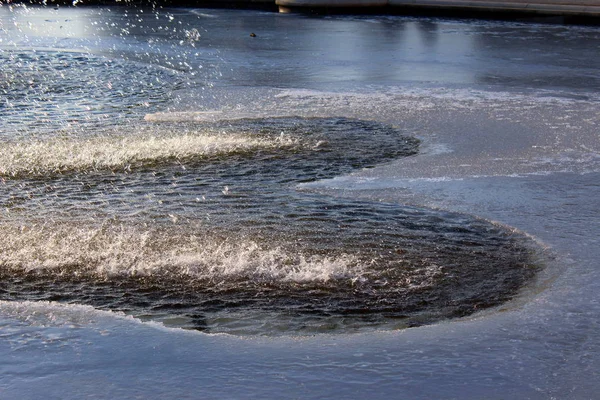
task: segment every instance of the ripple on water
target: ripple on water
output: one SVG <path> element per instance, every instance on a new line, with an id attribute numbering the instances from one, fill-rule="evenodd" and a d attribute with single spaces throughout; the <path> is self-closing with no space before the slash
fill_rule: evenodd
<path id="1" fill-rule="evenodd" d="M 54 135 L 58 131 L 102 129 L 106 126 L 139 116 L 140 110 L 152 110 L 156 105 L 165 103 L 173 92 L 184 83 L 177 72 L 155 66 L 116 59 L 105 58 L 97 55 L 59 50 L 54 51 L 0 50 L 0 92 L 2 96 L 0 103 L 0 125 L 3 133 L 24 135 Z"/>
<path id="2" fill-rule="evenodd" d="M 12 141 L 11 150 L 0 153 L 0 168 L 5 178 L 0 201 L 8 212 L 0 227 L 0 300 L 48 300 L 92 305 L 97 308 L 123 311 L 142 319 L 156 320 L 177 327 L 241 334 L 298 334 L 348 331 L 370 327 L 403 328 L 465 315 L 510 300 L 532 278 L 539 267 L 537 251 L 522 236 L 476 218 L 439 211 L 327 197 L 293 190 L 296 183 L 331 177 L 415 153 L 419 142 L 403 135 L 400 129 L 372 122 L 337 118 L 274 118 L 201 124 L 173 123 L 139 126 L 128 133 L 117 131 L 105 135 Z"/>

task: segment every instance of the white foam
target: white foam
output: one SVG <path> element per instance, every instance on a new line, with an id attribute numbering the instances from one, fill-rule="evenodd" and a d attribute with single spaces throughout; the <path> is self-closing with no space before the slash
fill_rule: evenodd
<path id="1" fill-rule="evenodd" d="M 296 140 L 287 135 L 270 138 L 251 137 L 247 135 L 221 134 L 206 132 L 179 132 L 154 135 L 142 133 L 125 136 L 119 135 L 112 135 L 83 138 L 68 137 L 45 140 L 27 140 L 5 143 L 0 149 L 0 175 L 11 176 L 30 174 L 58 173 L 68 171 L 107 170 L 126 170 L 137 164 L 149 164 L 168 160 L 181 161 L 214 155 L 261 149 L 280 148 L 297 144 Z"/>
<path id="2" fill-rule="evenodd" d="M 172 230 L 121 225 L 81 226 L 66 223 L 15 225 L 5 224 L 0 225 L 3 234 L 0 238 L 0 264 L 3 268 L 27 271 L 42 271 L 59 274 L 87 275 L 99 277 L 130 276 L 174 276 L 178 278 L 186 277 L 216 282 L 237 279 L 256 281 L 301 282 L 324 282 L 334 279 L 360 279 L 363 272 L 361 266 L 353 256 L 343 254 L 336 256 L 309 256 L 286 250 L 278 246 L 268 247 L 250 239 L 218 239 L 209 235 L 190 233 L 184 229 Z"/>

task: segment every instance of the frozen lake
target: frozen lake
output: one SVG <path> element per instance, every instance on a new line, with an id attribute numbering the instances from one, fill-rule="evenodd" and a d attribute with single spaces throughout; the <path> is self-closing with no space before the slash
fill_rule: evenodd
<path id="1" fill-rule="evenodd" d="M 593 399 L 600 387 L 599 276 L 600 120 L 600 29 L 593 27 L 381 16 L 316 17 L 233 10 L 105 8 L 54 9 L 0 6 L 0 115 L 2 194 L 2 279 L 0 309 L 0 398 L 17 398 L 449 398 Z M 387 275 L 394 265 L 409 265 L 406 275 Z M 532 263 L 538 267 L 534 278 L 521 272 Z M 466 268 L 464 276 L 450 272 L 455 262 Z M 203 153 L 187 153 L 200 140 Z M 375 267 L 363 271 L 367 258 Z M 202 135 L 189 131 L 203 125 Z M 336 220 L 324 211 L 335 210 Z"/>

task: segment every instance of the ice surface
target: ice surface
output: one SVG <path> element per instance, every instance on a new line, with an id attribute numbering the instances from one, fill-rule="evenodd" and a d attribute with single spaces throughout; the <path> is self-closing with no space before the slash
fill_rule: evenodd
<path id="1" fill-rule="evenodd" d="M 598 107 L 598 28 L 532 24 L 361 17 L 318 19 L 231 11 L 201 21 L 216 21 L 239 14 L 243 24 L 223 35 L 219 42 L 227 84 L 179 102 L 177 111 L 219 108 L 229 119 L 241 115 L 280 115 L 282 109 L 306 116 L 347 116 L 393 123 L 422 140 L 426 150 L 420 155 L 335 179 L 302 186 L 301 190 L 445 209 L 479 216 L 527 232 L 556 255 L 539 281 L 514 302 L 464 319 L 400 331 L 306 337 L 246 338 L 176 330 L 73 304 L 0 302 L 0 397 L 9 399 L 122 398 L 358 398 L 465 399 L 500 398 L 539 399 L 594 399 L 600 388 L 600 279 L 598 265 L 600 254 Z M 259 38 L 280 37 L 281 48 L 269 49 L 242 42 L 243 33 L 259 19 L 265 27 Z M 18 46 L 56 46 L 31 28 L 23 28 Z M 26 26 L 28 12 L 20 10 L 16 16 L 3 8 L 2 46 L 7 46 L 7 31 L 15 21 Z M 327 59 L 295 70 L 297 60 L 318 59 L 310 50 L 331 50 Z M 339 48 L 332 45 L 341 36 L 361 45 Z M 127 42 L 116 38 L 116 54 L 127 54 Z M 336 70 L 344 61 L 363 74 L 347 75 L 348 69 Z M 277 62 L 275 56 L 291 52 L 293 57 Z M 380 62 L 373 68 L 370 47 Z M 71 38 L 63 47 L 82 43 Z M 160 25 L 169 23 L 165 15 L 160 15 Z M 197 46 L 212 36 L 203 34 Z M 176 65 L 177 58 L 164 61 Z"/>

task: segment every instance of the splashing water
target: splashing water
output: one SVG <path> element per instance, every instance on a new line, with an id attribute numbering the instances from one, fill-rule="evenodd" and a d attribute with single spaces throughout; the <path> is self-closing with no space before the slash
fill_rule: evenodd
<path id="1" fill-rule="evenodd" d="M 0 50 L 0 92 L 3 96 L 0 105 L 0 126 L 7 127 L 6 132 L 28 136 L 33 132 L 37 135 L 44 134 L 52 136 L 58 131 L 69 131 L 83 129 L 102 129 L 108 125 L 133 119 L 138 109 L 153 110 L 157 105 L 166 103 L 173 91 L 182 86 L 182 80 L 175 71 L 141 63 L 137 64 L 74 51 L 12 50 Z"/>
<path id="2" fill-rule="evenodd" d="M 178 327 L 239 334 L 280 334 L 348 331 L 370 327 L 402 328 L 469 314 L 510 300 L 534 275 L 540 265 L 537 251 L 522 235 L 464 215 L 328 197 L 294 190 L 296 184 L 332 177 L 416 153 L 419 143 L 397 128 L 373 122 L 341 118 L 267 118 L 205 123 L 179 122 L 127 121 L 159 102 L 179 84 L 175 72 L 82 54 L 13 51 L 0 54 L 18 73 L 0 76 L 8 101 L 0 110 L 8 134 L 0 151 L 2 221 L 0 225 L 0 300 L 53 301 L 86 304 L 102 309 L 115 310 Z M 130 115 L 106 126 L 107 117 L 130 108 Z M 76 122 L 66 127 L 58 122 L 64 114 Z M 134 92 L 145 93 L 140 103 Z"/>
<path id="3" fill-rule="evenodd" d="M 219 135 L 210 135 L 194 132 L 181 132 L 176 134 L 155 136 L 129 134 L 125 136 L 104 136 L 75 140 L 71 138 L 61 138 L 49 140 L 31 140 L 7 143 L 0 150 L 0 175 L 8 177 L 27 175 L 48 175 L 69 172 L 84 172 L 94 170 L 124 171 L 137 167 L 172 161 L 181 163 L 189 160 L 206 158 L 212 156 L 288 147 L 294 145 L 296 141 L 283 135 L 270 139 L 227 134 Z"/>

